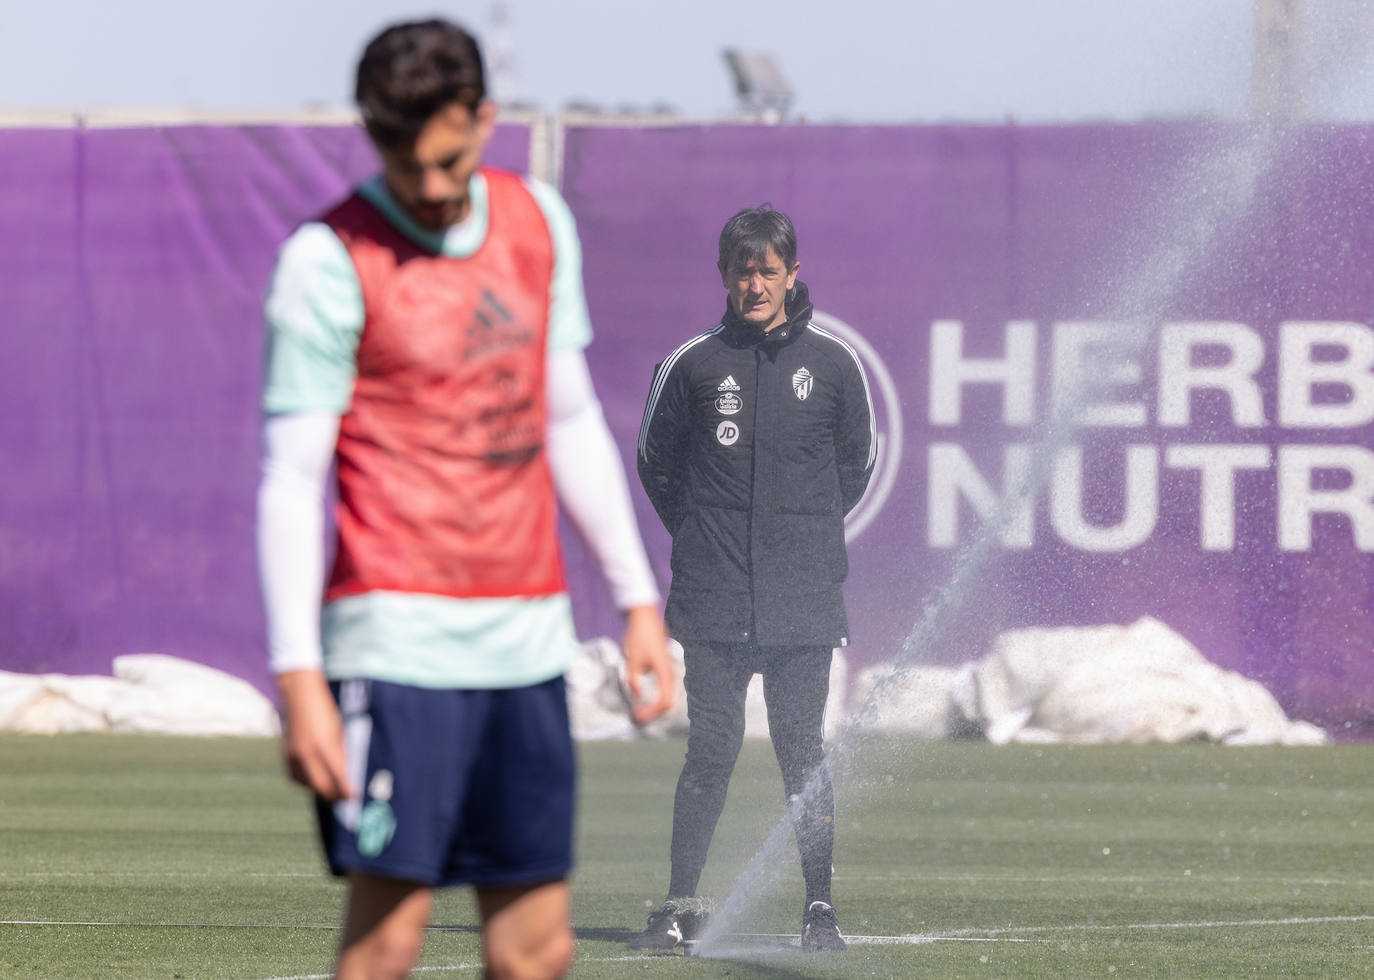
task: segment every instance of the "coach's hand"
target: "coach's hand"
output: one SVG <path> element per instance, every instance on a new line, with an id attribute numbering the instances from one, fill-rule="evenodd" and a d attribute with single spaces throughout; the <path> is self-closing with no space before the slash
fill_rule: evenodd
<path id="1" fill-rule="evenodd" d="M 656 606 L 647 605 L 630 608 L 626 614 L 626 629 L 622 645 L 627 666 L 627 680 L 632 702 L 632 716 L 637 724 L 643 725 L 671 710 L 676 700 L 677 681 L 672 659 L 668 652 L 666 631 L 662 617 Z M 652 701 L 645 700 L 642 679 L 646 675 L 651 675 L 656 683 Z"/>
<path id="2" fill-rule="evenodd" d="M 323 674 L 320 670 L 305 669 L 285 672 L 276 677 L 283 708 L 283 745 L 287 767 L 292 779 L 310 789 L 330 803 L 357 795 L 348 778 L 341 717 Z"/>

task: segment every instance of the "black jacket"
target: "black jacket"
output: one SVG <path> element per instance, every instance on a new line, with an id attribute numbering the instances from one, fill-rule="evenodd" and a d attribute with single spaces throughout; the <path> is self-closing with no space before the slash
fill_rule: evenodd
<path id="1" fill-rule="evenodd" d="M 767 333 L 727 312 L 721 323 L 682 345 L 656 366 L 639 436 L 638 471 L 646 492 L 673 539 L 667 621 L 673 635 L 683 641 L 754 642 L 763 645 L 843 645 L 848 635 L 841 588 L 848 571 L 843 520 L 863 495 L 872 472 L 876 447 L 871 397 L 859 358 L 843 340 L 810 322 L 812 307 L 805 285 L 798 281 L 787 301 L 788 322 Z"/>

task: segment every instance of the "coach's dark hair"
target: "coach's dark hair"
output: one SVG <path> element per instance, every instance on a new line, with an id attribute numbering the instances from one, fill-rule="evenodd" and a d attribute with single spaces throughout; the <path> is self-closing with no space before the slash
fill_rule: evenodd
<path id="1" fill-rule="evenodd" d="M 355 95 L 365 126 L 376 144 L 390 149 L 412 145 L 425 123 L 445 106 L 457 101 L 473 112 L 486 96 L 485 74 L 480 49 L 475 39 L 464 29 L 441 18 L 393 25 L 375 37 L 366 47 L 357 67 Z"/>
<path id="2" fill-rule="evenodd" d="M 718 266 L 723 272 L 734 260 L 762 260 L 770 249 L 774 251 L 789 271 L 796 262 L 797 242 L 795 230 L 789 216 L 766 203 L 758 207 L 741 210 L 726 223 L 720 235 L 718 246 Z"/>

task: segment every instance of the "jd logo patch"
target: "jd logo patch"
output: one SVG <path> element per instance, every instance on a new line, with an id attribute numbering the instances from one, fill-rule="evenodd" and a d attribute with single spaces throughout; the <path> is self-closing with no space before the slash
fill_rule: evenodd
<path id="1" fill-rule="evenodd" d="M 801 367 L 792 377 L 792 385 L 797 398 L 803 401 L 808 397 L 811 392 L 813 384 L 813 377 L 807 368 Z"/>
<path id="2" fill-rule="evenodd" d="M 730 446 L 737 442 L 740 435 L 740 431 L 737 425 L 727 420 L 719 423 L 716 432 L 716 437 L 719 443 L 724 446 Z"/>
<path id="3" fill-rule="evenodd" d="M 357 848 L 360 855 L 367 857 L 374 857 L 380 854 L 391 841 L 396 830 L 396 820 L 390 804 L 383 800 L 373 799 L 366 804 L 361 813 L 357 834 Z"/>

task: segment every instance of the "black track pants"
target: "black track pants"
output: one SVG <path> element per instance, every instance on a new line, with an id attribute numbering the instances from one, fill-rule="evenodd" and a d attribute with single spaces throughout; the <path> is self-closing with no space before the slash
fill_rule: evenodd
<path id="1" fill-rule="evenodd" d="M 684 645 L 685 677 L 690 728 L 685 763 L 677 785 L 674 806 L 669 896 L 694 896 L 706 859 L 708 848 L 725 801 L 729 781 L 744 737 L 746 690 L 753 673 L 761 673 L 771 739 L 781 771 L 800 851 L 808 901 L 830 901 L 834 819 L 834 793 L 829 773 L 823 765 L 823 724 L 833 650 L 828 647 L 761 647 L 737 644 Z"/>

